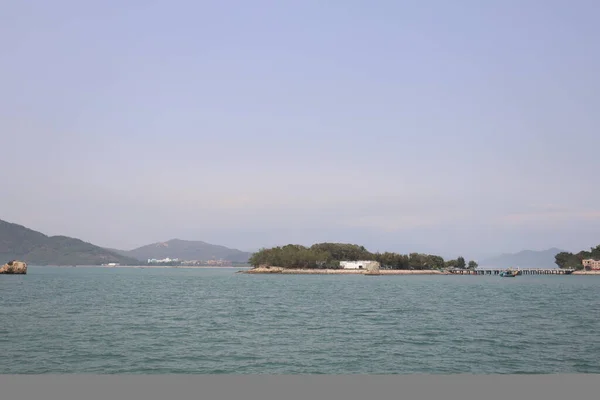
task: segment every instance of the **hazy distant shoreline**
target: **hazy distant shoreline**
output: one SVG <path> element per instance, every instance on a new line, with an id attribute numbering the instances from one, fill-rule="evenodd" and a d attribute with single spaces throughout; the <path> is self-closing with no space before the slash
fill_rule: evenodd
<path id="1" fill-rule="evenodd" d="M 260 267 L 258 268 L 252 268 L 240 272 L 248 274 L 302 274 L 325 275 L 370 275 L 365 273 L 365 270 L 351 269 L 299 269 L 275 267 L 268 268 Z M 450 272 L 435 270 L 379 270 L 378 275 L 436 275 L 471 276 L 478 276 L 467 274 L 463 275 L 450 273 Z M 600 275 L 600 271 L 575 271 L 570 275 Z M 552 275 L 555 276 L 562 276 L 560 275 Z"/>
<path id="2" fill-rule="evenodd" d="M 253 268 L 250 266 L 167 266 L 123 265 L 116 266 L 94 265 L 79 265 L 75 266 L 67 265 L 50 265 L 46 266 L 34 265 L 30 265 L 33 267 L 43 268 L 47 267 L 70 268 L 103 268 L 107 269 L 124 268 L 147 269 L 237 269 L 240 273 L 251 274 L 274 274 L 297 275 L 370 275 L 365 273 L 365 270 L 351 269 L 298 269 L 274 267 L 268 268 Z M 463 275 L 437 270 L 380 270 L 378 275 L 442 275 L 465 276 L 477 276 L 467 274 Z M 600 276 L 600 271 L 575 271 L 570 275 L 596 275 Z"/>
<path id="3" fill-rule="evenodd" d="M 116 266 L 96 265 L 78 265 L 74 266 L 70 265 L 46 265 L 42 266 L 36 265 L 30 265 L 36 267 L 49 267 L 72 268 L 101 268 L 112 269 L 119 268 L 158 269 L 165 269 L 169 268 L 174 269 L 246 269 L 251 268 L 248 266 L 165 266 L 155 265 L 151 266 L 141 265 L 120 265 Z"/>
<path id="4" fill-rule="evenodd" d="M 334 275 L 370 275 L 365 273 L 365 270 L 353 269 L 298 269 L 273 267 L 267 268 L 259 267 L 261 268 L 254 268 L 243 271 L 243 273 L 252 274 L 305 274 Z M 452 274 L 436 270 L 379 270 L 378 274 L 381 275 L 452 275 Z"/>

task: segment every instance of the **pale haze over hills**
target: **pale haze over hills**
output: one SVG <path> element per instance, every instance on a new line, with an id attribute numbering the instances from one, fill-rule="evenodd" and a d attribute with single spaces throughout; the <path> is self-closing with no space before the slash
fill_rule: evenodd
<path id="1" fill-rule="evenodd" d="M 129 251 L 103 248 L 76 238 L 64 236 L 49 236 L 18 224 L 0 220 L 0 263 L 18 259 L 34 265 L 96 265 L 112 263 L 135 265 L 145 262 L 150 258 L 162 259 L 167 258 L 178 258 L 182 260 L 195 260 L 199 261 L 218 260 L 223 260 L 232 262 L 245 263 L 251 254 L 222 246 L 210 244 L 200 241 L 186 241 L 177 239 L 145 246 Z"/>
<path id="2" fill-rule="evenodd" d="M 600 57 L 595 39 L 600 36 L 600 9 L 595 2 L 502 1 L 472 2 L 427 1 L 323 2 L 234 2 L 181 0 L 144 2 L 54 0 L 50 2 L 10 2 L 4 6 L 0 34 L 5 43 L 0 72 L 0 141 L 9 161 L 0 171 L 2 217 L 52 235 L 68 235 L 106 248 L 131 249 L 172 238 L 200 240 L 246 251 L 289 243 L 341 242 L 362 244 L 372 251 L 421 252 L 478 259 L 488 255 L 554 248 L 576 251 L 600 244 L 600 187 L 597 183 L 600 115 Z"/>
<path id="3" fill-rule="evenodd" d="M 558 268 L 558 266 L 555 262 L 555 256 L 564 250 L 556 248 L 552 248 L 547 250 L 541 251 L 524 250 L 514 254 L 503 254 L 493 257 L 481 260 L 478 265 L 483 268 L 489 267 L 504 268 L 510 267 L 531 268 L 538 268 L 543 269 L 554 268 Z"/>
<path id="4" fill-rule="evenodd" d="M 229 248 L 200 241 L 190 241 L 178 239 L 173 239 L 168 241 L 155 243 L 127 251 L 119 250 L 115 250 L 117 253 L 144 261 L 152 259 L 178 258 L 184 260 L 216 260 L 220 259 L 235 262 L 247 262 L 251 253 Z"/>

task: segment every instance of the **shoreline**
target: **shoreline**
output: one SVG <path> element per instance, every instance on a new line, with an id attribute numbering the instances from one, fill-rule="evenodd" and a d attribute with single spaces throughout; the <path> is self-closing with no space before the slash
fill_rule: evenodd
<path id="1" fill-rule="evenodd" d="M 176 269 L 247 269 L 252 267 L 246 266 L 242 266 L 238 267 L 234 266 L 161 266 L 129 265 L 110 266 L 100 265 L 78 265 L 74 266 L 68 265 L 31 265 L 28 267 L 41 268 L 51 267 L 54 268 L 104 268 L 109 269 L 122 268 L 153 269 L 165 269 L 169 268 Z"/>
<path id="2" fill-rule="evenodd" d="M 93 265 L 79 265 L 75 266 L 67 265 L 31 265 L 27 267 L 42 268 L 48 267 L 61 268 L 104 268 L 108 269 L 123 268 L 148 269 L 225 269 L 237 269 L 236 273 L 255 274 L 277 274 L 300 275 L 364 275 L 368 276 L 387 275 L 450 275 L 463 276 L 463 274 L 458 274 L 437 270 L 380 270 L 376 273 L 370 273 L 366 270 L 350 269 L 290 269 L 278 267 L 264 268 L 266 267 L 253 268 L 250 266 L 165 266 L 125 265 L 115 266 Z M 600 270 L 596 271 L 575 271 L 568 275 L 600 276 Z M 464 274 L 466 276 L 476 276 L 478 275 Z"/>
<path id="3" fill-rule="evenodd" d="M 446 276 L 450 275 L 455 276 L 491 276 L 489 275 L 458 274 L 437 270 L 380 270 L 376 273 L 369 273 L 365 270 L 349 269 L 289 269 L 278 267 L 272 267 L 268 268 L 262 267 L 257 268 L 253 268 L 241 271 L 238 273 L 255 274 L 280 274 L 303 275 L 364 275 L 368 276 L 387 275 L 442 275 Z M 600 271 L 575 271 L 570 274 L 548 274 L 551 276 L 588 275 L 596 275 L 600 276 Z"/>
<path id="4" fill-rule="evenodd" d="M 365 275 L 369 276 L 384 275 L 453 275 L 453 274 L 436 270 L 380 270 L 376 273 L 370 273 L 365 270 L 351 269 L 287 269 L 279 267 L 264 268 L 260 267 L 246 270 L 239 273 L 254 274 L 299 274 L 322 275 Z"/>

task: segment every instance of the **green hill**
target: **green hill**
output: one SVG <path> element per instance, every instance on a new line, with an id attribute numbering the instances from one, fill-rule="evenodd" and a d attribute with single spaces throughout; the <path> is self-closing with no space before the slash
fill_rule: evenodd
<path id="1" fill-rule="evenodd" d="M 134 265 L 140 262 L 134 258 L 125 256 L 77 239 L 64 236 L 48 236 L 20 225 L 0 220 L 0 264 L 7 262 L 14 259 L 21 260 L 31 265 L 99 265 L 107 263 L 119 263 L 123 265 Z"/>

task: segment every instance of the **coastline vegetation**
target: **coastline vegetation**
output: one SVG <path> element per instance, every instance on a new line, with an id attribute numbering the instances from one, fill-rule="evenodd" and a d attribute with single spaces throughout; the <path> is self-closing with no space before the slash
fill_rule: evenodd
<path id="1" fill-rule="evenodd" d="M 340 261 L 378 261 L 383 269 L 414 270 L 425 270 L 449 268 L 475 269 L 477 265 L 476 261 L 471 261 L 467 264 L 463 257 L 446 261 L 442 256 L 418 253 L 400 254 L 391 252 L 373 253 L 367 250 L 364 246 L 342 243 L 318 243 L 309 247 L 293 244 L 270 248 L 264 248 L 252 254 L 248 262 L 252 267 L 267 266 L 295 269 L 341 269 Z"/>
<path id="2" fill-rule="evenodd" d="M 582 261 L 585 259 L 591 259 L 600 260 L 600 244 L 594 248 L 591 248 L 590 251 L 581 251 L 575 254 L 568 252 L 564 252 L 558 253 L 555 257 L 555 262 L 560 268 L 567 269 L 583 270 L 583 266 Z"/>

